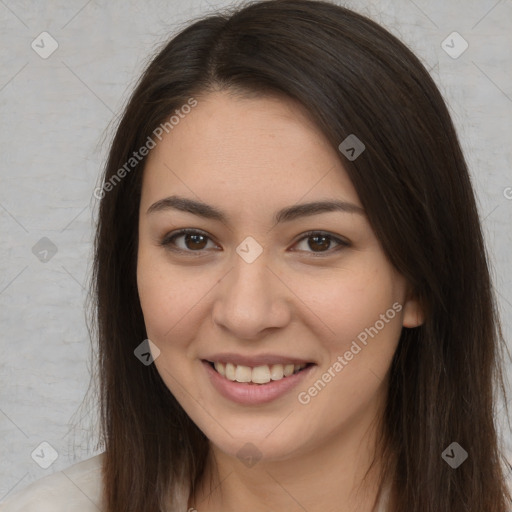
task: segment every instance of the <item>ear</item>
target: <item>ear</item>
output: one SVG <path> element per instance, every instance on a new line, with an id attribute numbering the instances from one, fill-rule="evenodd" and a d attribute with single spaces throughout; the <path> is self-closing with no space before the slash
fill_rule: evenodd
<path id="1" fill-rule="evenodd" d="M 405 302 L 403 310 L 402 323 L 404 327 L 409 328 L 413 328 L 423 324 L 424 320 L 424 312 L 422 308 L 418 299 L 414 297 L 409 297 Z"/>

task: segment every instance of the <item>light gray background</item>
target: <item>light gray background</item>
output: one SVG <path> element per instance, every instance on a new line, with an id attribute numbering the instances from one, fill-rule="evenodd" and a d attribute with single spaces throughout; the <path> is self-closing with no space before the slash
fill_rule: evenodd
<path id="1" fill-rule="evenodd" d="M 0 0 L 0 111 L 2 127 L 0 142 L 0 319 L 0 498 L 20 490 L 32 481 L 98 453 L 94 441 L 96 420 L 94 409 L 80 408 L 89 383 L 90 345 L 84 317 L 85 288 L 90 267 L 92 229 L 97 203 L 92 194 L 105 158 L 113 120 L 118 115 L 147 59 L 164 40 L 190 18 L 233 2 L 198 1 L 113 1 L 85 0 L 38 2 Z M 425 63 L 448 102 L 471 168 L 491 257 L 506 339 L 510 341 L 512 328 L 511 233 L 512 203 L 511 146 L 512 136 L 512 4 L 511 0 L 401 1 L 355 1 L 343 3 L 382 23 L 414 50 Z M 42 32 L 47 30 L 60 46 L 48 59 L 42 59 L 31 47 L 32 42 Z M 455 60 L 440 47 L 443 40 L 455 30 L 470 44 L 467 50 Z M 59 453 L 54 463 L 44 470 L 30 456 L 43 440 Z M 57 253 L 45 263 L 33 254 L 32 247 L 45 236 L 57 247 Z M 510 444 L 510 432 L 503 433 Z"/>

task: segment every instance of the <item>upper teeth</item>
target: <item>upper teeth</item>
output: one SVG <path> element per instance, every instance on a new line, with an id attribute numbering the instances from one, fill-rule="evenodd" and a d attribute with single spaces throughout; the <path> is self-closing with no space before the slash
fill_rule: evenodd
<path id="1" fill-rule="evenodd" d="M 267 383 L 271 380 L 279 380 L 292 374 L 306 367 L 306 363 L 300 364 L 279 364 L 258 366 L 253 368 L 242 365 L 235 365 L 231 363 L 214 362 L 214 366 L 218 373 L 230 380 L 244 383 L 251 382 L 261 384 Z"/>

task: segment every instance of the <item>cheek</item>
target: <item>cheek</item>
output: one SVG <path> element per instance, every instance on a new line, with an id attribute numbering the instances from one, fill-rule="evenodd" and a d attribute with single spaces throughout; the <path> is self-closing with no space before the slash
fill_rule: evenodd
<path id="1" fill-rule="evenodd" d="M 361 334 L 366 332 L 377 324 L 377 330 L 382 332 L 384 338 L 390 336 L 394 339 L 399 334 L 401 326 L 400 304 L 401 298 L 401 282 L 390 267 L 379 259 L 364 257 L 355 265 L 321 276 L 317 275 L 307 278 L 297 279 L 296 293 L 308 306 L 311 312 L 310 318 L 316 318 L 317 323 L 324 326 L 324 341 L 329 344 L 329 351 L 342 350 Z"/>
<path id="2" fill-rule="evenodd" d="M 137 268 L 137 280 L 139 297 L 146 327 L 147 335 L 161 350 L 165 351 L 184 346 L 193 335 L 198 325 L 197 318 L 209 292 L 218 280 L 209 273 L 197 267 L 186 269 L 174 267 L 165 261 L 165 257 L 148 251 L 140 250 Z"/>
<path id="3" fill-rule="evenodd" d="M 299 391 L 298 400 L 309 412 L 302 425 L 305 437 L 314 435 L 319 427 L 316 418 L 323 418 L 325 431 L 335 431 L 340 425 L 369 410 L 373 411 L 383 396 L 387 373 L 397 346 L 402 326 L 402 308 L 400 292 L 401 281 L 391 271 L 383 271 L 387 267 L 380 265 L 376 271 L 370 271 L 368 266 L 361 272 L 352 269 L 339 275 L 337 281 L 331 281 L 328 291 L 320 294 L 320 286 L 311 288 L 316 309 L 321 314 L 322 320 L 335 333 L 321 339 L 326 356 L 314 379 Z"/>
<path id="4" fill-rule="evenodd" d="M 188 353 L 190 342 L 196 335 L 199 323 L 197 317 L 200 311 L 201 300 L 212 286 L 209 279 L 205 280 L 179 269 L 162 262 L 158 255 L 146 254 L 142 250 L 139 254 L 137 273 L 137 280 L 139 295 L 147 336 L 161 351 L 154 363 L 163 381 L 180 403 L 187 403 L 188 395 L 183 389 L 193 390 L 194 386 Z"/>

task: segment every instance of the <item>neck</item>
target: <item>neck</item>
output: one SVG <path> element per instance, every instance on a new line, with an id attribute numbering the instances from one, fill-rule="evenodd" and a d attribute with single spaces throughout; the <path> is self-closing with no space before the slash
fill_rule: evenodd
<path id="1" fill-rule="evenodd" d="M 247 467 L 239 460 L 223 452 L 211 443 L 210 452 L 203 477 L 196 493 L 190 497 L 189 508 L 198 512 L 232 512 L 247 509 L 248 502 L 252 512 L 267 512 L 271 510 L 306 510 L 310 512 L 378 512 L 381 499 L 379 480 L 381 465 L 377 459 L 372 466 L 376 444 L 377 422 L 371 421 L 366 422 L 366 428 L 362 433 L 361 426 L 366 421 L 360 419 L 342 431 L 336 433 L 311 447 L 303 446 L 299 454 L 278 460 L 263 458 L 251 467 Z"/>

